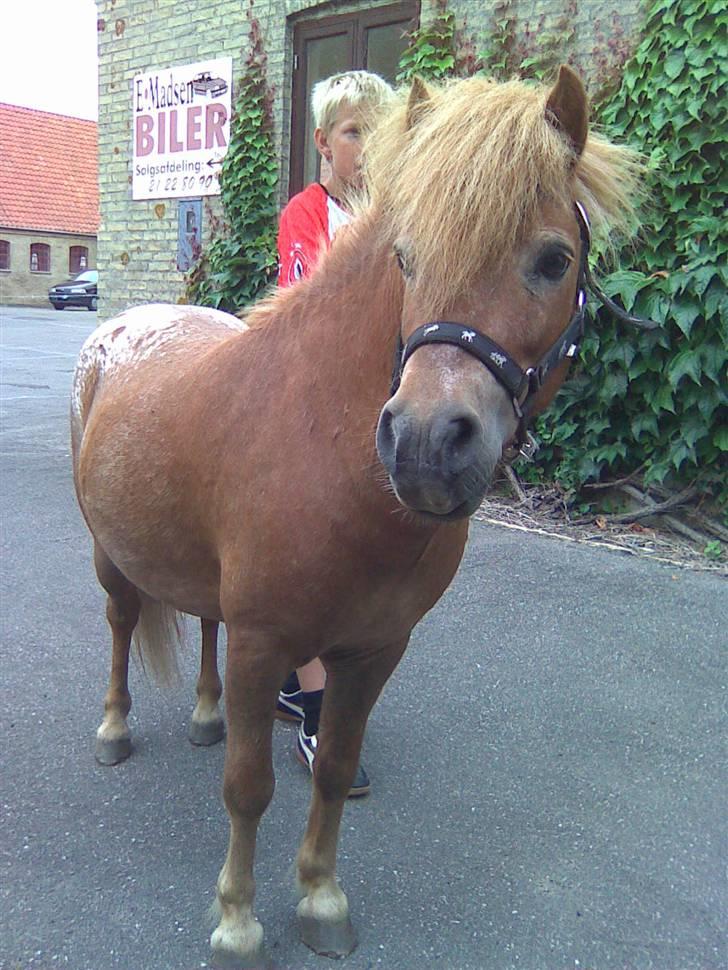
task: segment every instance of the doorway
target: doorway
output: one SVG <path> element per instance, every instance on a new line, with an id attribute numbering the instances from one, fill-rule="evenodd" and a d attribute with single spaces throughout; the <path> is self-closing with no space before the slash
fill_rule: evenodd
<path id="1" fill-rule="evenodd" d="M 294 48 L 289 187 L 289 197 L 319 178 L 320 158 L 314 144 L 310 99 L 312 89 L 315 83 L 336 73 L 349 70 L 367 70 L 380 75 L 387 81 L 394 82 L 400 57 L 408 45 L 407 34 L 419 25 L 419 0 L 402 0 L 397 3 L 349 14 L 299 22 L 294 29 Z"/>

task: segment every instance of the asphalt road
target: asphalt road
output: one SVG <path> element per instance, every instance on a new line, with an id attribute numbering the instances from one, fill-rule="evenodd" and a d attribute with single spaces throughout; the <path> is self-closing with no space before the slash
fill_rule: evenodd
<path id="1" fill-rule="evenodd" d="M 341 965 L 348 970 L 648 970 L 717 970 L 726 966 L 725 728 L 726 582 L 620 555 L 474 523 L 468 553 L 450 591 L 415 631 L 410 649 L 372 715 L 363 760 L 373 780 L 372 796 L 348 805 L 343 824 L 339 869 L 361 940 L 358 950 Z M 95 765 L 93 750 L 108 670 L 109 644 L 101 594 L 92 571 L 89 540 L 72 496 L 67 430 L 67 401 L 75 354 L 96 321 L 87 311 L 2 310 L 2 567 L 0 705 L 2 835 L 0 839 L 0 969 L 5 970 L 192 970 L 209 965 L 207 911 L 227 845 L 227 822 L 220 796 L 223 749 L 194 750 L 185 738 L 193 703 L 197 632 L 193 624 L 184 685 L 165 694 L 132 671 L 134 756 L 113 770 Z M 293 729 L 278 724 L 273 745 L 278 789 L 259 836 L 257 912 L 266 929 L 268 950 L 278 970 L 306 970 L 331 966 L 299 943 L 294 922 L 292 863 L 303 825 L 311 783 L 293 756 Z"/>

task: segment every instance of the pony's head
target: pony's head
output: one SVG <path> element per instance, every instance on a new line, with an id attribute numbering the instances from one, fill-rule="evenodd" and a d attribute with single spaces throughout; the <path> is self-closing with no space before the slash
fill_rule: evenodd
<path id="1" fill-rule="evenodd" d="M 582 316 L 581 277 L 589 231 L 576 202 L 588 212 L 595 229 L 606 234 L 629 223 L 637 167 L 633 154 L 588 133 L 588 101 L 578 76 L 563 66 L 552 90 L 514 82 L 500 84 L 476 77 L 431 90 L 416 80 L 408 96 L 374 133 L 366 153 L 371 202 L 405 280 L 401 325 L 404 367 L 379 418 L 376 447 L 400 502 L 409 509 L 442 519 L 470 515 L 481 502 L 497 462 L 523 429 L 522 409 L 533 413 L 547 404 L 566 375 L 568 347 L 559 349 L 560 335 L 574 336 Z"/>

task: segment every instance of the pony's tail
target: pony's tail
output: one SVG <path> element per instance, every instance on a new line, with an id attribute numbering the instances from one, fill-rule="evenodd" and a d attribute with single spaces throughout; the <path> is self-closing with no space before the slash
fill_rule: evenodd
<path id="1" fill-rule="evenodd" d="M 133 634 L 135 653 L 143 669 L 148 676 L 161 685 L 170 686 L 180 680 L 178 654 L 184 639 L 184 629 L 183 616 L 171 606 L 156 600 L 139 591 L 141 606 L 139 618 Z"/>

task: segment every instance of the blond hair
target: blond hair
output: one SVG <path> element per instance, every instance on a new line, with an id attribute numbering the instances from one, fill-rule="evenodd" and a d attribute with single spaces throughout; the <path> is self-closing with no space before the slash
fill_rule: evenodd
<path id="1" fill-rule="evenodd" d="M 370 126 L 379 110 L 389 104 L 394 99 L 394 92 L 387 82 L 377 75 L 366 71 L 349 71 L 333 75 L 315 84 L 312 92 L 311 103 L 315 126 L 322 129 L 325 135 L 329 134 L 341 105 L 345 103 L 363 116 L 366 126 Z"/>

